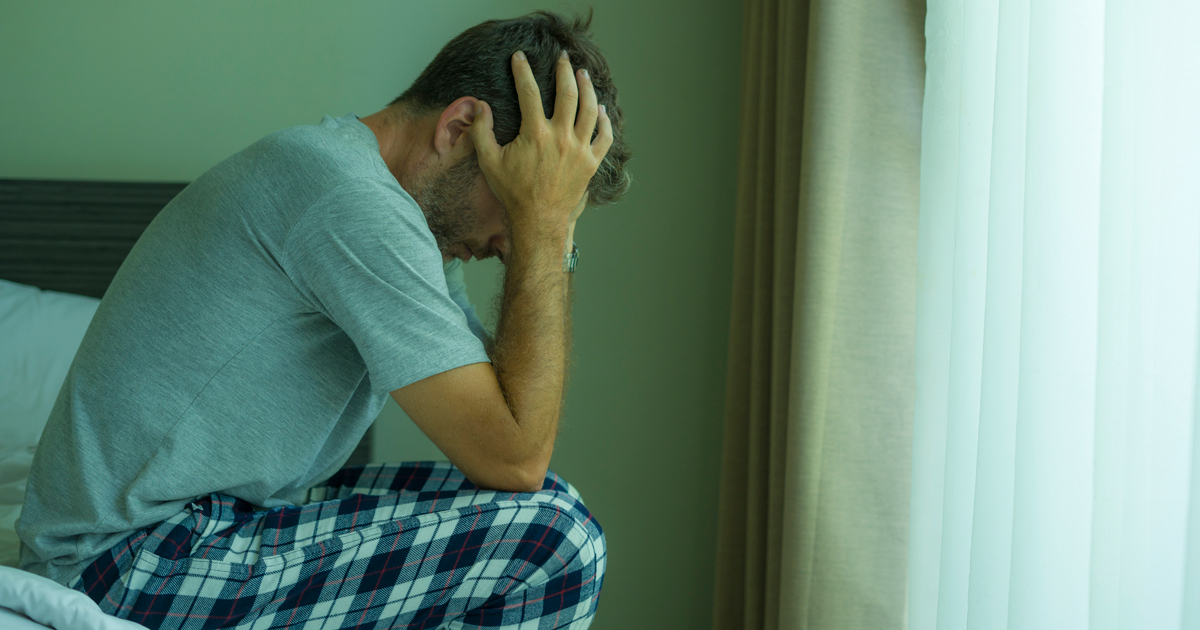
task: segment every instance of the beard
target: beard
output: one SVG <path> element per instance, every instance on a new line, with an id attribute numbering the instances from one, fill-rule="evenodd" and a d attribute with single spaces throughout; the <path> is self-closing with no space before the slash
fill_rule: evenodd
<path id="1" fill-rule="evenodd" d="M 470 155 L 439 172 L 419 178 L 414 184 L 410 193 L 426 217 L 428 226 L 436 241 L 439 249 L 443 255 L 450 255 L 450 248 L 459 243 L 464 243 L 469 234 L 480 222 L 479 212 L 473 208 L 473 195 L 480 170 L 476 155 Z"/>

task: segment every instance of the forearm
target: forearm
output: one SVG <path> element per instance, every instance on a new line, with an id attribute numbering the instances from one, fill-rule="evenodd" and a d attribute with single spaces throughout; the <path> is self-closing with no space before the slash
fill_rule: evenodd
<path id="1" fill-rule="evenodd" d="M 612 124 L 585 71 L 574 72 L 565 51 L 556 66 L 558 92 L 552 117 L 542 108 L 541 93 L 524 52 L 516 51 L 512 58 L 514 82 L 521 107 L 521 128 L 517 137 L 501 147 L 493 133 L 494 121 L 490 104 L 477 100 L 467 131 L 490 189 L 506 208 L 509 250 L 505 255 L 506 275 L 491 365 L 508 411 L 501 425 L 512 437 L 502 436 L 502 444 L 488 443 L 488 453 L 503 460 L 496 464 L 518 473 L 525 488 L 534 486 L 534 474 L 548 467 L 562 406 L 570 344 L 570 281 L 562 267 L 561 247 L 565 247 L 570 226 L 586 204 L 588 186 L 613 142 Z"/>
<path id="2" fill-rule="evenodd" d="M 520 453 L 515 454 L 517 459 L 547 466 L 557 433 L 562 406 L 570 347 L 570 274 L 563 271 L 558 246 L 569 230 L 561 229 L 537 238 L 522 239 L 514 234 L 506 268 L 500 317 L 490 356 L 502 391 L 518 427 Z"/>

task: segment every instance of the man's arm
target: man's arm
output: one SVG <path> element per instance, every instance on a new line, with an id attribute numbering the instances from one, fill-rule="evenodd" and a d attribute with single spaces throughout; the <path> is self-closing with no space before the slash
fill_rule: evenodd
<path id="1" fill-rule="evenodd" d="M 561 412 L 570 339 L 570 274 L 563 272 L 561 248 L 573 226 L 574 210 L 612 141 L 611 123 L 605 113 L 597 110 L 596 97 L 589 80 L 580 75 L 578 82 L 566 58 L 559 61 L 555 118 L 546 120 L 535 81 L 527 61 L 514 55 L 513 69 L 522 110 L 522 128 L 516 140 L 499 148 L 492 132 L 491 109 L 481 102 L 477 104 L 475 120 L 469 131 L 489 186 L 507 208 L 510 242 L 500 318 L 491 354 L 492 364 L 473 364 L 438 374 L 392 392 L 394 398 L 449 459 L 477 486 L 512 491 L 538 491 L 549 464 Z M 598 122 L 600 129 L 594 143 L 590 138 Z"/>

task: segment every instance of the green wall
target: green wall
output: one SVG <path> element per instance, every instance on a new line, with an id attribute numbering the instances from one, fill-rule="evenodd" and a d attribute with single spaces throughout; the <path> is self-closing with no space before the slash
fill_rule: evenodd
<path id="1" fill-rule="evenodd" d="M 741 24 L 741 2 L 596 0 L 594 30 L 620 89 L 635 185 L 619 205 L 586 211 L 576 228 L 581 257 L 575 283 L 575 361 L 565 421 L 552 467 L 579 488 L 607 534 L 609 567 L 594 629 L 707 628 L 710 620 L 732 241 Z M 372 113 L 405 88 L 448 39 L 483 19 L 515 16 L 537 8 L 569 11 L 586 5 L 572 3 L 494 2 L 145 2 L 0 2 L 0 177 L 185 181 L 275 129 L 318 122 L 324 114 Z M 376 458 L 417 459 L 440 457 L 393 405 L 380 417 Z M 466 266 L 473 302 L 487 310 L 503 270 L 486 260 Z"/>

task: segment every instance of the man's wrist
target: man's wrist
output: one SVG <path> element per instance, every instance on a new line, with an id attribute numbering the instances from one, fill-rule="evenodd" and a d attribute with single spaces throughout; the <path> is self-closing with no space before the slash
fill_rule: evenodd
<path id="1" fill-rule="evenodd" d="M 565 238 L 570 238 L 570 232 L 566 224 L 556 226 L 540 226 L 536 229 L 527 229 L 523 226 L 510 226 L 510 248 L 514 256 L 519 256 L 524 258 L 544 256 L 548 258 L 553 256 L 554 247 Z"/>
<path id="2" fill-rule="evenodd" d="M 564 246 L 564 256 L 572 253 L 574 245 L 573 236 L 575 226 L 575 222 L 571 222 L 568 224 Z"/>

